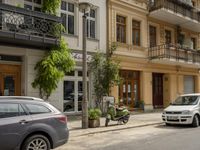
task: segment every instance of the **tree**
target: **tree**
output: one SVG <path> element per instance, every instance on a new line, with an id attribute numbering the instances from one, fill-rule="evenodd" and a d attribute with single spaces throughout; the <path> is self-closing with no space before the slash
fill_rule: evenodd
<path id="1" fill-rule="evenodd" d="M 34 88 L 38 88 L 40 93 L 40 97 L 43 98 L 48 99 L 51 94 L 57 87 L 59 81 L 64 77 L 65 73 L 69 72 L 73 70 L 75 65 L 75 62 L 66 43 L 65 43 L 64 39 L 61 39 L 60 44 L 59 46 L 54 46 L 46 56 L 40 61 L 36 64 L 35 69 L 36 71 L 37 69 L 37 74 L 35 79 L 32 85 Z"/>
<path id="2" fill-rule="evenodd" d="M 110 51 L 110 52 L 107 57 L 102 53 L 98 52 L 94 55 L 90 64 L 90 69 L 93 76 L 94 91 L 96 96 L 96 104 L 99 108 L 102 101 L 102 97 L 106 95 L 109 96 L 110 92 L 110 88 L 114 86 L 119 84 L 120 80 L 119 73 L 119 62 L 112 60 L 112 56 L 111 58 L 113 52 L 116 48 L 116 46 L 114 45 L 112 45 Z"/>

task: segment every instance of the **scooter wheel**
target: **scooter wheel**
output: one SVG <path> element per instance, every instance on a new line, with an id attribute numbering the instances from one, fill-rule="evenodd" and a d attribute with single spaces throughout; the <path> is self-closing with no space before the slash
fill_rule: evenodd
<path id="1" fill-rule="evenodd" d="M 109 121 L 109 119 L 107 117 L 105 121 L 105 125 L 107 128 Z"/>
<path id="2" fill-rule="evenodd" d="M 126 124 L 128 121 L 128 119 L 126 119 L 122 121 L 124 122 L 122 123 Z"/>

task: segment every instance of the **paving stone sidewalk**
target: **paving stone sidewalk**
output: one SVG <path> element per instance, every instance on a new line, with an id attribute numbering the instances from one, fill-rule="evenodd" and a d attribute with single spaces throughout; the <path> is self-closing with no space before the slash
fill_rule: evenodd
<path id="1" fill-rule="evenodd" d="M 118 130 L 122 130 L 131 128 L 135 128 L 145 126 L 158 124 L 162 124 L 161 115 L 163 114 L 160 112 L 156 112 L 152 113 L 148 113 L 134 114 L 130 116 L 130 118 L 129 122 L 125 125 L 117 125 L 117 122 L 112 121 L 110 122 L 108 127 L 105 127 L 105 118 L 101 118 L 100 121 L 101 126 L 99 128 L 95 128 L 81 129 L 81 118 L 80 116 L 78 120 L 69 121 L 71 120 L 68 121 L 68 127 L 70 131 L 70 137 L 74 137 L 87 135 L 101 133 L 114 131 Z"/>

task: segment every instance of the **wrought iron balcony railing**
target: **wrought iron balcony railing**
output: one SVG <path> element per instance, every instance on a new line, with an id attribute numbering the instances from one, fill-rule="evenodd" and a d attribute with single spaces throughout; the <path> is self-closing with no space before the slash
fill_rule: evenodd
<path id="1" fill-rule="evenodd" d="M 0 41 L 5 40 L 2 42 L 15 42 L 15 44 L 22 42 L 21 44 L 32 44 L 32 46 L 40 46 L 44 47 L 52 45 L 57 44 L 60 39 L 61 33 L 61 18 L 43 13 L 41 12 L 32 11 L 5 4 L 0 4 Z"/>
<path id="2" fill-rule="evenodd" d="M 148 53 L 150 61 L 151 60 L 159 60 L 168 59 L 170 61 L 183 62 L 195 64 L 200 64 L 200 52 L 196 51 L 198 50 L 193 50 L 188 48 L 184 48 L 181 46 L 177 44 L 178 45 L 168 44 L 162 44 L 164 45 L 160 45 L 153 47 L 149 48 Z"/>
<path id="3" fill-rule="evenodd" d="M 200 10 L 194 7 L 193 6 L 180 1 L 181 0 L 154 0 L 154 2 L 150 2 L 149 5 L 149 11 L 151 12 L 156 10 L 161 9 L 163 8 L 174 12 L 175 13 L 179 14 L 185 17 L 189 17 L 189 18 L 197 21 L 200 22 Z"/>

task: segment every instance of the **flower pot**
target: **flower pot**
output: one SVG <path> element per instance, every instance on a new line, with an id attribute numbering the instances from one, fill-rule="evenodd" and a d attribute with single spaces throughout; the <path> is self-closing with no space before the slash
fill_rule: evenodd
<path id="1" fill-rule="evenodd" d="M 100 119 L 99 118 L 95 120 L 90 120 L 89 118 L 89 128 L 93 128 L 100 127 Z"/>

